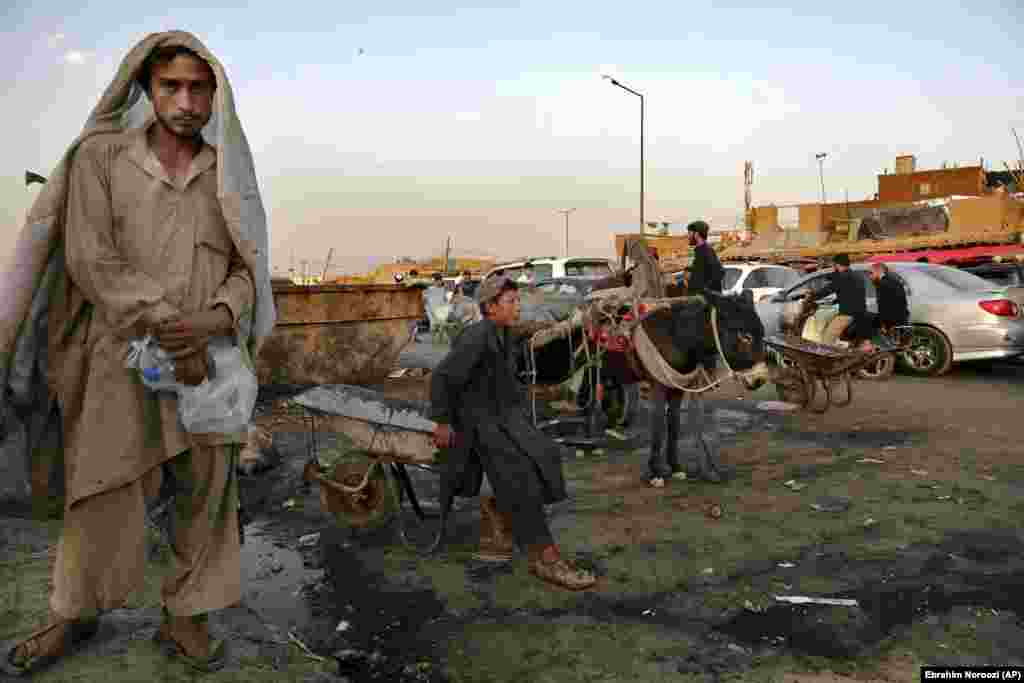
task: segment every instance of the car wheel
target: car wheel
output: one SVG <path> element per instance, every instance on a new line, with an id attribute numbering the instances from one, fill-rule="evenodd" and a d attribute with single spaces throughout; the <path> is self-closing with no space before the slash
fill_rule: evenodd
<path id="1" fill-rule="evenodd" d="M 912 373 L 923 376 L 937 376 L 947 373 L 952 365 L 952 351 L 951 344 L 943 333 L 935 328 L 923 326 L 915 326 L 911 332 L 909 348 L 900 355 L 901 363 Z"/>
<path id="2" fill-rule="evenodd" d="M 883 380 L 888 378 L 894 373 L 896 362 L 896 358 L 894 354 L 890 353 L 886 353 L 870 364 L 860 369 L 857 373 L 858 379 L 875 380 Z"/>

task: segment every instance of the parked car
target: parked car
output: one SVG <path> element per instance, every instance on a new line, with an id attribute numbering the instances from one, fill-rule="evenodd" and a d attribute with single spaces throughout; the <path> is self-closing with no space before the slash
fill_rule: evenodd
<path id="1" fill-rule="evenodd" d="M 902 280 L 907 290 L 912 329 L 910 349 L 900 357 L 901 364 L 913 373 L 934 376 L 946 373 L 954 362 L 1008 358 L 1024 355 L 1024 288 L 1002 288 L 973 274 L 948 266 L 913 262 L 887 263 L 890 270 Z M 822 288 L 831 269 L 825 269 L 804 278 L 775 295 L 756 303 L 756 307 L 768 335 L 779 334 L 782 312 L 785 304 Z M 869 264 L 855 264 L 852 269 L 864 279 L 867 290 L 868 310 L 877 311 L 875 287 L 868 277 Z"/>
<path id="2" fill-rule="evenodd" d="M 541 280 L 530 286 L 522 289 L 520 296 L 522 302 L 521 311 L 521 319 L 541 321 L 568 319 L 576 308 L 585 302 L 595 283 L 604 278 L 600 277 L 562 277 Z"/>
<path id="3" fill-rule="evenodd" d="M 961 267 L 964 271 L 972 273 L 1001 287 L 1024 286 L 1024 267 L 1018 261 L 1009 261 L 1007 262 L 993 262 Z"/>
<path id="4" fill-rule="evenodd" d="M 551 279 L 567 278 L 598 278 L 610 276 L 615 271 L 612 264 L 608 259 L 579 257 L 573 258 L 546 257 L 508 263 L 499 265 L 487 272 L 484 276 L 484 280 L 500 273 L 508 276 L 517 281 L 525 272 L 527 262 L 531 265 L 534 282 Z"/>
<path id="5" fill-rule="evenodd" d="M 595 283 L 604 278 L 605 277 L 574 277 L 552 278 L 537 281 L 532 288 L 546 295 L 564 296 L 585 299 L 592 289 Z"/>
<path id="6" fill-rule="evenodd" d="M 723 293 L 730 294 L 739 294 L 746 290 L 750 290 L 755 302 L 775 294 L 798 281 L 801 277 L 801 273 L 794 269 L 786 266 L 758 263 L 727 263 L 723 264 L 725 273 L 723 283 Z"/>

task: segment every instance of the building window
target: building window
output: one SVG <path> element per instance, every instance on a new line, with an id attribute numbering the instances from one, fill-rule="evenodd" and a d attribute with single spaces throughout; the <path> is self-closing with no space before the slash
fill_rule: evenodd
<path id="1" fill-rule="evenodd" d="M 919 183 L 917 186 L 917 195 L 927 195 L 932 193 L 932 188 L 930 183 Z"/>

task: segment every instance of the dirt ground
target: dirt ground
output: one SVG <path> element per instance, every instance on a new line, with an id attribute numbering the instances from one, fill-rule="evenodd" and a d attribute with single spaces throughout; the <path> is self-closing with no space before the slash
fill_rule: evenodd
<path id="1" fill-rule="evenodd" d="M 1024 664 L 1024 496 L 1024 421 L 1016 417 L 1024 389 L 1024 365 L 960 366 L 945 378 L 856 383 L 854 404 L 819 415 L 763 409 L 776 396 L 770 387 L 751 394 L 730 385 L 712 396 L 721 427 L 724 458 L 736 475 L 724 485 L 672 481 L 665 489 L 648 489 L 643 480 L 646 457 L 645 415 L 620 440 L 611 438 L 598 449 L 569 449 L 565 466 L 571 499 L 550 509 L 553 530 L 567 552 L 600 576 L 598 588 L 578 595 L 542 586 L 527 573 L 524 557 L 498 568 L 473 561 L 479 518 L 476 500 L 459 501 L 441 553 L 425 559 L 400 544 L 393 523 L 357 530 L 321 510 L 317 488 L 303 485 L 298 475 L 309 456 L 362 462 L 339 435 L 317 432 L 315 442 L 301 413 L 264 415 L 282 462 L 264 475 L 243 478 L 243 504 L 255 521 L 246 529 L 244 604 L 217 616 L 215 628 L 230 638 L 232 655 L 228 670 L 203 678 L 213 681 L 768 681 L 818 683 L 916 680 L 925 664 Z M 132 604 L 108 617 L 97 641 L 38 677 L 39 681 L 192 680 L 178 663 L 167 663 L 148 641 L 159 621 L 158 590 L 167 550 L 154 540 L 151 579 Z M 38 524 L 8 508 L 0 520 L 0 640 L 24 633 L 44 615 L 49 557 L 60 523 Z M 379 387 L 393 394 L 425 399 L 426 377 L 403 377 Z M 855 599 L 856 606 L 790 605 L 778 596 Z M 426 504 L 436 500 L 436 475 L 415 471 L 416 489 Z M 712 504 L 723 510 L 720 519 L 708 515 Z"/>

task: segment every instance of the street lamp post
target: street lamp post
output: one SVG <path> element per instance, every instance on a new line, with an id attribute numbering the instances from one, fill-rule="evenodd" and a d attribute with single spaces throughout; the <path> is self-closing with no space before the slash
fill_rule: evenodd
<path id="1" fill-rule="evenodd" d="M 823 160 L 827 157 L 827 153 L 818 153 L 815 157 L 819 164 L 819 170 L 821 186 L 822 200 L 822 204 L 826 204 L 826 199 L 825 188 L 823 178 Z"/>
<path id="2" fill-rule="evenodd" d="M 645 103 L 644 96 L 639 92 L 621 83 L 614 78 L 608 75 L 602 77 L 608 80 L 614 85 L 640 98 L 640 214 L 641 234 L 643 234 L 646 228 L 645 215 L 645 155 L 644 149 L 645 127 Z"/>
<path id="3" fill-rule="evenodd" d="M 577 209 L 575 208 L 569 208 L 571 209 L 559 210 L 558 209 L 558 213 L 563 214 L 565 218 L 565 256 L 568 257 L 569 255 L 569 215 Z"/>

